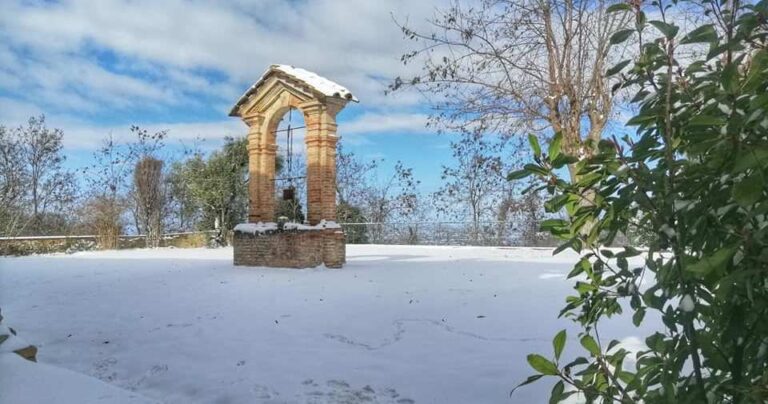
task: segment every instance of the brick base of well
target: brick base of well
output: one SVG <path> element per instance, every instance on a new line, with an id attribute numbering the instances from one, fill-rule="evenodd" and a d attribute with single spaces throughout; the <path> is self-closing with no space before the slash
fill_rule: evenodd
<path id="1" fill-rule="evenodd" d="M 301 229 L 271 230 L 256 232 L 247 232 L 235 230 L 233 237 L 234 259 L 234 265 L 292 268 L 309 268 L 324 265 L 329 268 L 341 268 L 345 261 L 345 240 L 343 230 L 336 228 L 328 229 Z"/>

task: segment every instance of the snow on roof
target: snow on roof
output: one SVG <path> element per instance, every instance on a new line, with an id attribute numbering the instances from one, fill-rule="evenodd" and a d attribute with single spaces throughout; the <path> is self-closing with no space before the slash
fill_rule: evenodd
<path id="1" fill-rule="evenodd" d="M 305 83 L 316 91 L 328 97 L 338 97 L 357 102 L 358 100 L 348 89 L 328 79 L 306 70 L 289 65 L 279 64 L 273 64 L 264 72 L 257 82 L 250 87 L 239 99 L 230 112 L 229 116 L 238 116 L 238 109 L 261 85 L 270 74 L 277 71 L 285 74 Z"/>

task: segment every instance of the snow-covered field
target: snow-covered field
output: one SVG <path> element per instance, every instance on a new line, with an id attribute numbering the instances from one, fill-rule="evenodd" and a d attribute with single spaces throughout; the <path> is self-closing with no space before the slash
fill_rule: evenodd
<path id="1" fill-rule="evenodd" d="M 564 253 L 552 258 L 550 249 L 349 245 L 347 266 L 340 270 L 297 270 L 233 267 L 231 249 L 171 249 L 114 251 L 0 259 L 0 304 L 5 324 L 14 327 L 25 340 L 38 346 L 40 366 L 0 355 L 0 403 L 25 403 L 45 391 L 56 392 L 43 402 L 285 403 L 545 403 L 552 384 L 544 381 L 520 389 L 510 399 L 509 390 L 531 373 L 524 356 L 535 351 L 551 356 L 551 337 L 562 328 L 570 329 L 568 346 L 578 345 L 576 333 L 569 320 L 556 318 L 573 283 L 565 279 L 577 257 Z M 629 345 L 639 342 L 635 336 L 650 334 L 649 325 L 637 330 L 628 318 L 610 322 L 602 327 L 600 336 L 626 340 Z"/>

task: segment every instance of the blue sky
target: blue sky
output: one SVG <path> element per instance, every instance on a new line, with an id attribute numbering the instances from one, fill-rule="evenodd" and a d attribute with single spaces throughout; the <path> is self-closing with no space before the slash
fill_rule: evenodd
<path id="1" fill-rule="evenodd" d="M 399 160 L 413 167 L 426 193 L 437 189 L 441 165 L 450 159 L 449 137 L 424 129 L 428 112 L 419 94 L 407 93 L 385 96 L 384 90 L 392 77 L 409 74 L 399 56 L 410 48 L 391 18 L 419 26 L 432 14 L 437 3 L 426 1 L 389 0 L 385 1 L 335 0 L 295 1 L 276 0 L 212 2 L 172 0 L 26 1 L 0 0 L 0 125 L 19 126 L 31 115 L 45 114 L 49 125 L 65 130 L 65 144 L 71 166 L 87 165 L 91 152 L 107 134 L 128 138 L 130 124 L 153 130 L 169 129 L 169 144 L 190 143 L 200 136 L 208 149 L 217 145 L 224 136 L 244 136 L 246 127 L 237 119 L 226 116 L 231 106 L 271 63 L 285 63 L 316 72 L 349 88 L 361 101 L 350 105 L 339 115 L 339 133 L 346 148 L 365 158 L 385 158 L 387 168 Z"/>

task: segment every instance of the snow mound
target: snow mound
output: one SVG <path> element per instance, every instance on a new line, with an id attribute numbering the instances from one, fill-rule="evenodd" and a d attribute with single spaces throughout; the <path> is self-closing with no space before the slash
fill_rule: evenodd
<path id="1" fill-rule="evenodd" d="M 278 230 L 278 224 L 271 222 L 259 222 L 257 223 L 242 223 L 235 226 L 234 231 L 242 233 L 249 233 L 251 234 L 264 233 Z M 289 222 L 285 223 L 283 227 L 284 230 L 313 230 L 336 229 L 341 229 L 340 225 L 334 221 L 321 220 L 318 224 L 313 226 L 299 223 Z"/>
<path id="2" fill-rule="evenodd" d="M 99 380 L 79 373 L 41 363 L 36 363 L 28 361 L 15 354 L 3 353 L 0 356 L 0 367 L 2 375 L 0 379 L 0 403 L 37 403 L 60 404 L 76 403 L 85 404 L 107 403 L 124 404 L 142 404 L 157 403 L 138 394 L 110 385 Z"/>
<path id="3" fill-rule="evenodd" d="M 11 331 L 6 325 L 0 323 L 0 336 L 7 336 L 5 340 L 0 343 L 0 354 L 12 353 L 17 350 L 25 348 L 31 345 L 24 340 L 13 333 Z"/>
<path id="4" fill-rule="evenodd" d="M 235 226 L 234 231 L 237 232 L 254 234 L 277 230 L 277 224 L 270 222 L 265 223 L 261 222 L 256 223 L 242 223 Z"/>
<path id="5" fill-rule="evenodd" d="M 290 222 L 284 224 L 284 229 L 289 230 L 312 230 L 335 229 L 341 229 L 341 226 L 334 221 L 321 220 L 318 224 L 313 226 L 309 225 Z"/>

